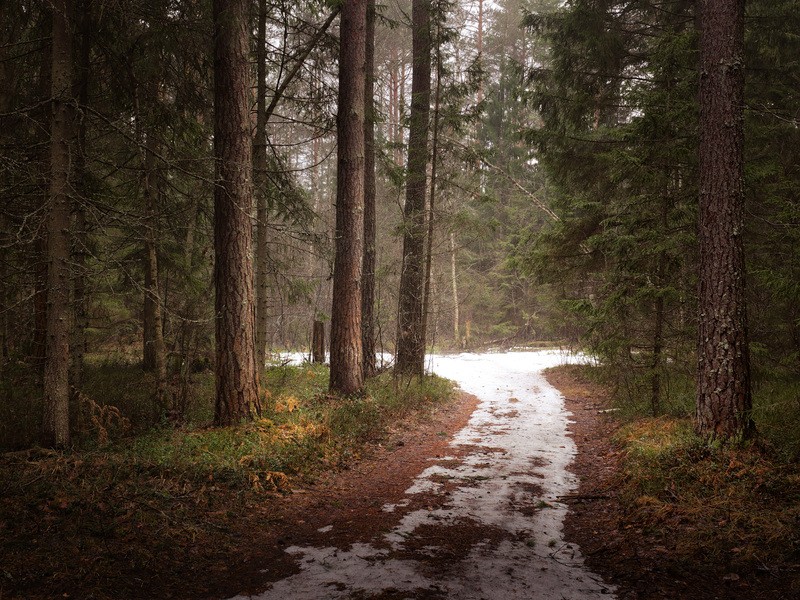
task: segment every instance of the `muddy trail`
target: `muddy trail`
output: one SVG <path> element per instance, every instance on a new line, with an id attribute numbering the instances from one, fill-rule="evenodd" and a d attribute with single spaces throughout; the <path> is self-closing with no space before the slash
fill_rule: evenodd
<path id="1" fill-rule="evenodd" d="M 586 568 L 578 547 L 564 541 L 562 529 L 569 495 L 577 489 L 577 480 L 567 469 L 577 450 L 567 431 L 568 417 L 561 395 L 541 376 L 542 369 L 566 362 L 562 353 L 542 351 L 432 357 L 431 370 L 457 382 L 464 391 L 478 398 L 462 410 L 469 421 L 451 438 L 443 431 L 435 432 L 439 442 L 430 443 L 430 436 L 402 441 L 384 457 L 341 476 L 301 503 L 305 508 L 287 516 L 273 552 L 265 552 L 260 576 L 235 598 L 276 599 L 403 598 L 512 600 L 526 598 L 579 600 L 613 596 L 614 590 Z"/>

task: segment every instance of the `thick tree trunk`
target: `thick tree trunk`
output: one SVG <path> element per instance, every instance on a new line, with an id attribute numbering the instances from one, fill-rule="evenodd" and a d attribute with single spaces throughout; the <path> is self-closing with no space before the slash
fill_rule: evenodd
<path id="1" fill-rule="evenodd" d="M 340 29 L 339 86 L 337 124 L 337 184 L 335 254 L 330 341 L 330 388 L 333 393 L 350 394 L 360 391 L 363 385 L 361 322 L 361 284 L 363 253 L 364 172 L 365 68 L 366 0 L 346 0 L 342 7 Z"/>
<path id="2" fill-rule="evenodd" d="M 214 41 L 214 148 L 215 168 L 214 213 L 215 280 L 216 292 L 215 304 L 216 376 L 215 424 L 221 426 L 231 425 L 260 413 L 258 374 L 255 349 L 254 281 L 252 259 L 252 191 L 251 186 L 252 156 L 252 141 L 249 118 L 249 69 L 248 0 L 213 0 Z"/>
<path id="3" fill-rule="evenodd" d="M 70 21 L 73 15 L 71 0 L 54 0 L 52 18 L 52 110 L 49 202 L 47 234 L 47 349 L 44 374 L 42 443 L 49 447 L 64 447 L 70 443 L 69 410 L 70 323 L 71 317 L 69 308 L 70 270 L 69 266 L 70 250 L 69 236 L 71 209 L 70 171 L 72 151 L 74 108 L 72 104 L 72 34 Z"/>
<path id="4" fill-rule="evenodd" d="M 700 50 L 700 203 L 699 248 L 700 254 L 698 340 L 698 372 L 696 418 L 695 426 L 698 433 L 707 438 L 726 439 L 736 437 L 746 438 L 755 433 L 750 411 L 752 406 L 745 293 L 745 270 L 742 238 L 744 205 L 743 176 L 743 102 L 744 80 L 743 43 L 744 0 L 700 0 L 699 5 Z"/>
<path id="5" fill-rule="evenodd" d="M 399 374 L 422 375 L 424 371 L 424 359 L 425 345 L 423 323 L 423 295 L 426 187 L 426 173 L 429 153 L 428 140 L 431 82 L 431 59 L 430 0 L 412 0 L 412 42 L 413 62 L 406 198 L 404 210 L 404 230 L 403 253 L 399 298 L 396 369 Z"/>
<path id="6" fill-rule="evenodd" d="M 374 62 L 375 40 L 375 0 L 367 0 L 365 56 L 365 120 L 364 131 L 365 135 L 364 224 L 364 240 L 362 294 L 362 338 L 363 372 L 365 378 L 376 374 L 375 326 L 374 321 L 376 253 L 376 204 L 375 151 Z"/>
<path id="7" fill-rule="evenodd" d="M 256 213 L 256 230 L 257 234 L 255 262 L 256 268 L 256 363 L 259 370 L 265 366 L 268 325 L 268 287 L 269 267 L 268 244 L 268 206 L 266 192 L 267 151 L 266 128 L 266 34 L 267 4 L 266 0 L 259 0 L 259 8 L 256 56 L 257 60 L 257 105 L 255 141 L 253 149 L 254 157 L 254 178 L 257 208 Z"/>

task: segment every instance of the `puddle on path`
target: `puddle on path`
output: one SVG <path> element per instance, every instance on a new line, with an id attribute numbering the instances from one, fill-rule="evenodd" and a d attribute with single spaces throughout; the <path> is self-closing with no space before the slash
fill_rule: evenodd
<path id="1" fill-rule="evenodd" d="M 437 356 L 430 358 L 433 372 L 457 381 L 462 388 L 482 400 L 465 428 L 457 433 L 450 445 L 467 450 L 459 460 L 449 455 L 431 462 L 406 492 L 406 499 L 383 509 L 396 514 L 399 522 L 385 535 L 358 543 L 345 550 L 332 547 L 291 547 L 285 550 L 297 558 L 301 572 L 272 584 L 271 589 L 254 596 L 239 596 L 235 600 L 382 598 L 449 598 L 463 600 L 510 600 L 535 598 L 541 600 L 612 598 L 613 589 L 586 569 L 578 548 L 563 541 L 562 526 L 568 507 L 558 499 L 576 490 L 578 481 L 566 470 L 575 453 L 575 445 L 567 433 L 568 416 L 559 393 L 540 375 L 543 368 L 578 359 L 553 351 Z M 418 500 L 437 496 L 436 502 Z"/>

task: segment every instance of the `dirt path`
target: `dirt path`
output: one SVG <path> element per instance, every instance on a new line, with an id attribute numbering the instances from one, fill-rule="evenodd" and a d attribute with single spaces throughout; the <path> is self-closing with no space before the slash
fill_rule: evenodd
<path id="1" fill-rule="evenodd" d="M 273 552 L 264 551 L 262 573 L 238 598 L 276 599 L 401 598 L 515 599 L 522 598 L 581 600 L 609 596 L 614 591 L 586 569 L 577 547 L 564 541 L 562 532 L 567 506 L 564 500 L 577 488 L 577 480 L 566 470 L 575 453 L 561 396 L 541 375 L 541 369 L 561 363 L 564 357 L 553 352 L 443 356 L 434 360 L 433 371 L 457 381 L 465 391 L 476 395 L 479 402 L 465 427 L 458 428 L 476 403 L 465 402 L 454 416 L 433 423 L 447 428 L 437 431 L 422 427 L 416 439 L 397 439 L 399 445 L 352 471 L 319 486 L 278 520 L 280 535 Z M 447 444 L 447 429 L 458 432 Z"/>

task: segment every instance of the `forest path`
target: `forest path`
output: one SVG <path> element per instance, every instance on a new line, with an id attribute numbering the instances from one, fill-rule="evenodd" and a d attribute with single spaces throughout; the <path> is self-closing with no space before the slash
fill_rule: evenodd
<path id="1" fill-rule="evenodd" d="M 331 511 L 329 524 L 318 527 L 327 515 L 314 515 L 315 539 L 300 539 L 284 550 L 293 563 L 292 574 L 268 564 L 278 578 L 267 591 L 238 599 L 320 599 L 361 598 L 398 599 L 403 598 L 512 600 L 525 598 L 578 600 L 613 597 L 611 588 L 586 569 L 577 546 L 564 542 L 562 528 L 567 506 L 560 500 L 577 489 L 577 480 L 566 470 L 575 453 L 575 444 L 567 434 L 568 416 L 559 393 L 542 377 L 542 369 L 567 361 L 561 352 L 543 351 L 432 357 L 432 371 L 458 382 L 462 389 L 478 397 L 479 402 L 466 427 L 457 432 L 444 452 L 423 459 L 428 463 L 397 501 L 366 512 L 351 510 L 351 520 L 343 521 Z M 374 468 L 373 475 L 392 478 L 396 464 Z M 377 522 L 371 527 L 364 525 L 371 518 Z"/>

